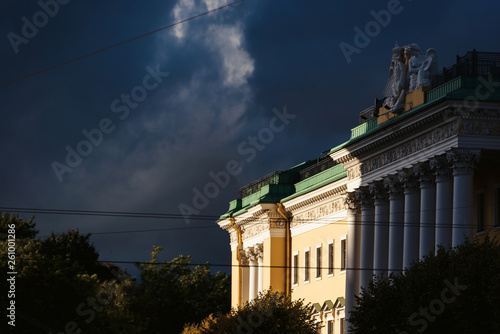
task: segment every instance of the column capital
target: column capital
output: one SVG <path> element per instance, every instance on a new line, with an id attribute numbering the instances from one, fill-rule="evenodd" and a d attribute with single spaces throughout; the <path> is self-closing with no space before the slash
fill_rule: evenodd
<path id="1" fill-rule="evenodd" d="M 403 169 L 405 170 L 400 170 L 398 173 L 398 177 L 399 179 L 403 184 L 404 189 L 405 193 L 416 192 L 418 189 L 419 183 L 415 174 L 412 169 Z"/>
<path id="2" fill-rule="evenodd" d="M 479 159 L 480 155 L 480 150 L 456 149 L 451 150 L 453 151 L 447 152 L 447 156 L 448 162 L 452 165 L 453 171 L 453 175 L 472 175 L 474 170 L 475 164 Z"/>
<path id="3" fill-rule="evenodd" d="M 451 167 L 446 156 L 437 156 L 431 159 L 430 158 L 429 163 L 431 170 L 433 170 L 436 178 L 436 182 L 449 182 L 451 179 Z"/>
<path id="4" fill-rule="evenodd" d="M 389 199 L 392 199 L 401 198 L 403 193 L 402 189 L 402 185 L 398 178 L 395 176 L 390 175 L 385 177 L 384 176 L 383 182 L 384 186 L 389 194 Z"/>
<path id="5" fill-rule="evenodd" d="M 416 175 L 417 179 L 420 183 L 420 188 L 425 188 L 434 186 L 435 182 L 435 176 L 431 169 L 431 168 L 428 162 L 424 162 L 426 163 L 420 163 L 416 165 L 415 165 L 413 170 L 415 175 Z"/>
<path id="6" fill-rule="evenodd" d="M 369 209 L 374 206 L 373 205 L 373 198 L 370 193 L 368 189 L 369 188 L 365 186 L 357 189 L 355 193 L 356 193 L 356 198 L 361 201 L 361 209 Z"/>
<path id="7" fill-rule="evenodd" d="M 355 193 L 356 192 L 349 192 L 345 194 L 344 193 L 343 198 L 344 204 L 347 206 L 349 214 L 353 214 L 360 213 L 360 201 L 356 198 Z"/>
<path id="8" fill-rule="evenodd" d="M 255 250 L 254 247 L 249 247 L 246 251 L 246 257 L 248 258 L 249 262 L 256 262 L 258 258 L 258 254 Z"/>
<path id="9" fill-rule="evenodd" d="M 376 205 L 382 205 L 387 203 L 388 201 L 388 194 L 386 190 L 384 188 L 383 182 L 381 181 L 377 181 L 372 183 L 369 185 L 369 190 L 372 196 L 373 196 L 375 206 Z"/>
<path id="10" fill-rule="evenodd" d="M 258 260 L 262 259 L 263 257 L 263 244 L 259 243 L 261 244 L 256 244 L 254 247 L 254 253 L 255 253 Z"/>
<path id="11" fill-rule="evenodd" d="M 249 264 L 249 260 L 246 251 L 242 249 L 239 250 L 240 255 L 240 259 L 241 265 L 247 265 Z"/>

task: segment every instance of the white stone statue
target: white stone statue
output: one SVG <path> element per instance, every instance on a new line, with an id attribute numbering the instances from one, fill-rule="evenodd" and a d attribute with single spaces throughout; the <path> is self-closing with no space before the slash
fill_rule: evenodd
<path id="1" fill-rule="evenodd" d="M 425 58 L 422 54 L 421 50 L 417 44 L 411 44 L 401 47 L 396 42 L 393 52 L 388 81 L 383 93 L 385 107 L 393 112 L 398 112 L 402 110 L 405 104 L 406 94 L 414 90 L 419 87 L 431 86 L 431 77 L 438 72 L 438 59 L 436 50 L 431 48 L 427 50 Z"/>
<path id="2" fill-rule="evenodd" d="M 385 99 L 384 105 L 388 106 L 391 109 L 396 109 L 400 107 L 404 103 L 406 94 L 407 86 L 407 67 L 405 63 L 405 47 L 400 47 L 396 44 L 393 49 L 393 53 L 391 61 L 391 65 L 389 71 L 389 75 L 388 82 L 384 91 L 384 95 Z"/>
<path id="3" fill-rule="evenodd" d="M 431 86 L 431 80 L 433 75 L 437 74 L 439 70 L 438 59 L 437 53 L 435 49 L 429 48 L 426 52 L 426 58 L 422 64 L 418 72 L 417 79 L 417 87 L 424 87 Z"/>
<path id="4" fill-rule="evenodd" d="M 421 68 L 424 61 L 425 60 L 422 54 L 418 45 L 416 44 L 411 44 L 406 47 L 406 56 L 408 60 L 408 71 L 409 85 L 408 92 L 412 92 L 414 90 L 418 87 L 418 73 Z"/>

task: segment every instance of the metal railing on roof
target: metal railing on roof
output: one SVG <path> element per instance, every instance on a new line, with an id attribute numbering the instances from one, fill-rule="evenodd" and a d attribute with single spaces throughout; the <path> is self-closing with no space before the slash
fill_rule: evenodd
<path id="1" fill-rule="evenodd" d="M 500 53 L 486 52 L 479 52 L 475 50 L 467 52 L 463 57 L 457 55 L 455 64 L 449 67 L 446 67 L 440 72 L 432 77 L 432 86 L 436 87 L 456 78 L 459 76 L 485 76 L 487 75 L 500 76 Z"/>
<path id="2" fill-rule="evenodd" d="M 306 179 L 336 165 L 334 161 L 330 156 L 326 156 L 326 157 L 319 158 L 317 162 L 313 165 L 300 171 L 299 174 L 299 181 L 305 180 Z"/>
<path id="3" fill-rule="evenodd" d="M 254 193 L 258 191 L 263 187 L 270 184 L 278 184 L 279 180 L 279 172 L 275 171 L 257 180 L 238 189 L 238 195 L 241 199 Z"/>

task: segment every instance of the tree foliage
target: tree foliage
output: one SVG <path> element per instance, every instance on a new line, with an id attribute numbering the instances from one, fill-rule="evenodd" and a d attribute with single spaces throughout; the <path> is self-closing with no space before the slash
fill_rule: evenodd
<path id="1" fill-rule="evenodd" d="M 293 301 L 282 293 L 269 290 L 259 294 L 258 298 L 237 308 L 226 314 L 211 315 L 198 324 L 190 324 L 186 325 L 182 334 L 197 334 L 212 333 L 216 334 L 235 333 L 290 333 L 313 334 L 317 333 L 317 328 L 315 322 L 310 317 L 307 305 L 304 305 L 303 300 L 297 300 Z"/>
<path id="2" fill-rule="evenodd" d="M 0 219 L 0 267 L 7 268 L 8 255 L 7 238 L 9 225 L 15 224 L 15 262 L 15 285 L 16 327 L 8 327 L 11 333 L 62 333 L 126 333 L 179 333 L 186 322 L 197 322 L 211 314 L 230 311 L 230 281 L 227 275 L 220 272 L 212 274 L 208 263 L 204 265 L 193 267 L 189 256 L 180 256 L 170 261 L 159 262 L 157 258 L 162 248 L 153 246 L 151 263 L 137 264 L 141 277 L 137 282 L 125 271 L 111 264 L 101 263 L 96 249 L 90 240 L 90 234 L 83 235 L 76 229 L 57 235 L 53 234 L 45 240 L 36 239 L 37 232 L 33 217 L 29 221 L 5 213 Z M 6 270 L 2 270 L 0 289 L 5 292 L 9 291 Z M 0 295 L 0 305 L 7 306 L 11 299 L 7 299 L 7 293 Z"/>
<path id="3" fill-rule="evenodd" d="M 15 224 L 16 252 L 15 267 L 17 274 L 15 278 L 15 300 L 17 323 L 14 333 L 54 333 L 67 332 L 66 327 L 78 330 L 102 333 L 98 329 L 106 317 L 106 309 L 111 308 L 116 301 L 116 296 L 104 288 L 115 278 L 123 279 L 124 275 L 116 266 L 99 263 L 97 250 L 89 241 L 90 235 L 81 235 L 78 230 L 71 230 L 60 235 L 52 235 L 47 240 L 34 239 L 38 233 L 32 218 L 28 221 L 18 217 L 5 214 L 0 221 L 0 233 L 5 234 L 9 225 Z M 0 266 L 7 268 L 7 240 L 0 241 Z M 1 291 L 8 291 L 7 281 L 5 277 L 0 284 Z M 1 300 L 4 305 L 9 301 L 4 296 Z"/>
<path id="4" fill-rule="evenodd" d="M 203 266 L 190 267 L 191 257 L 182 255 L 170 261 L 159 262 L 157 258 L 161 251 L 162 247 L 153 247 L 150 263 L 137 265 L 141 272 L 140 277 L 141 284 L 137 286 L 136 295 L 136 312 L 141 315 L 139 319 L 144 333 L 179 333 L 186 322 L 197 322 L 212 313 L 230 311 L 230 280 L 226 274 L 219 272 L 212 276 L 208 263 Z"/>
<path id="5" fill-rule="evenodd" d="M 368 289 L 363 291 L 358 299 L 358 305 L 349 317 L 354 333 L 428 333 L 500 333 L 500 246 L 497 241 L 486 238 L 484 242 L 468 242 L 448 250 L 440 247 L 436 255 L 430 254 L 421 261 L 414 263 L 406 272 L 383 279 L 376 279 L 370 283 Z"/>
<path id="6" fill-rule="evenodd" d="M 8 212 L 3 215 L 0 211 L 0 241 L 5 241 L 7 238 L 8 224 L 16 224 L 16 240 L 29 240 L 35 238 L 38 232 L 35 228 L 34 217 L 30 218 L 27 222 L 25 219 L 20 218 L 16 215 L 10 215 Z"/>

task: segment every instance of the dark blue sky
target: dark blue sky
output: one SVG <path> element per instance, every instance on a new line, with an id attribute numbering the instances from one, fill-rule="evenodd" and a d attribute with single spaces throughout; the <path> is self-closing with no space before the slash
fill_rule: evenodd
<path id="1" fill-rule="evenodd" d="M 250 157 L 241 151 L 251 146 L 248 137 L 258 135 L 275 116 L 273 108 L 295 115 L 282 131 L 274 133 L 236 175 L 198 210 L 201 215 L 220 215 L 226 211 L 238 188 L 270 172 L 289 168 L 347 140 L 360 112 L 379 97 L 386 83 L 392 48 L 396 41 L 400 44 L 418 43 L 422 50 L 432 47 L 437 50 L 441 67 L 452 65 L 457 54 L 462 55 L 471 50 L 500 52 L 499 3 L 493 0 L 395 1 L 337 1 L 329 0 L 295 1 L 248 0 L 234 6 L 15 83 L 0 87 L 1 126 L 0 137 L 0 206 L 63 209 L 147 212 L 180 214 L 179 205 L 193 206 L 193 196 L 213 180 L 209 173 L 223 171 L 230 160 L 241 162 Z M 230 0 L 124 1 L 68 1 L 42 0 L 51 15 L 40 13 L 43 9 L 38 1 L 3 1 L 0 5 L 0 82 L 4 83 L 37 71 L 92 52 L 226 4 Z M 193 221 L 188 226 L 183 219 L 174 220 L 40 215 L 36 219 L 41 236 L 78 227 L 83 233 L 165 228 L 208 226 L 212 228 L 139 233 L 97 234 L 91 237 L 104 260 L 143 261 L 148 259 L 153 245 L 164 246 L 164 259 L 190 253 L 196 262 L 230 263 L 229 236 L 211 220 Z M 79 161 L 73 157 L 73 168 L 66 163 L 67 148 L 89 153 Z M 356 27 L 363 31 L 368 27 L 369 39 L 355 43 Z M 357 48 L 348 61 L 340 46 L 342 42 Z M 84 130 L 94 134 L 92 146 L 78 145 L 85 137 Z M 374 12 L 381 15 L 382 24 L 375 24 Z M 93 128 L 108 131 L 100 136 Z M 59 165 L 59 178 L 53 169 Z"/>

